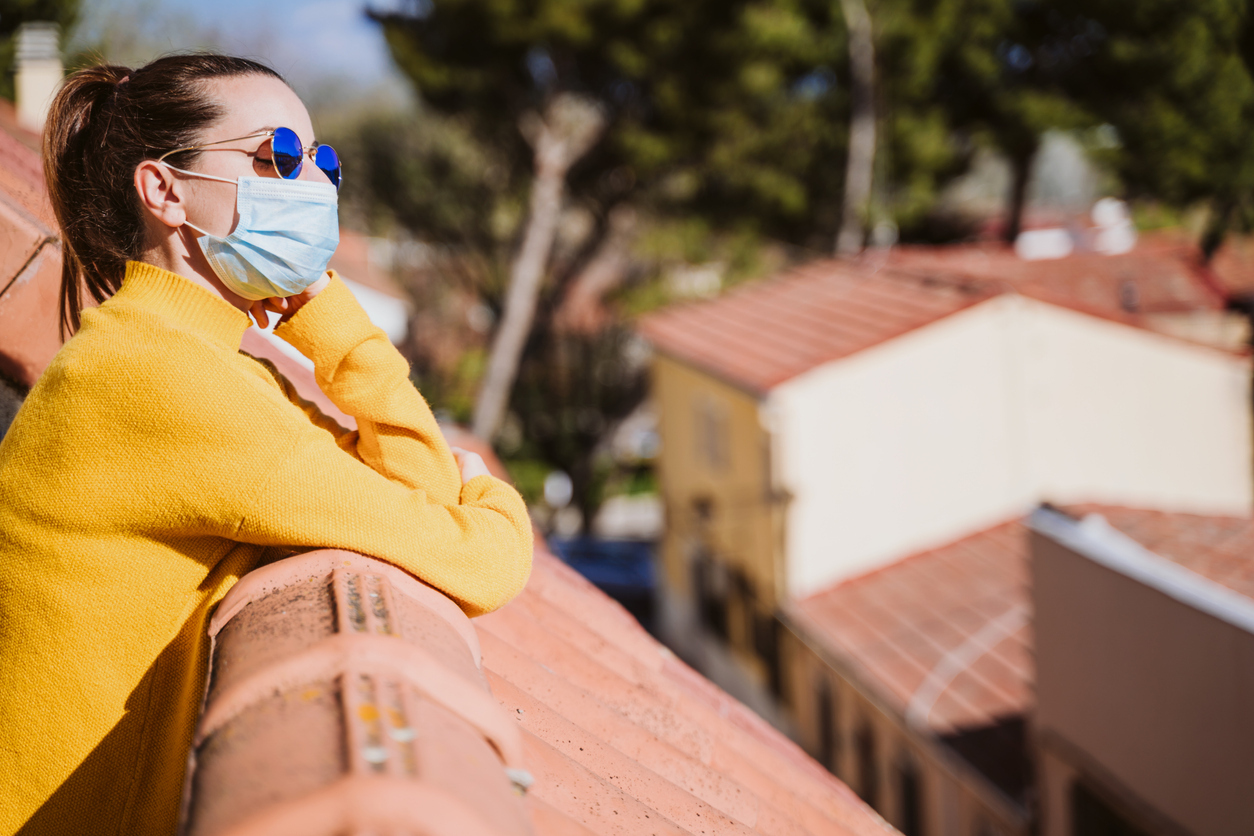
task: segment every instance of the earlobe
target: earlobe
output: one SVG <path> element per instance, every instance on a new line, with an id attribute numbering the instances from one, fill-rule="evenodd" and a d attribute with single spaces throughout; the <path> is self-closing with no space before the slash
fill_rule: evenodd
<path id="1" fill-rule="evenodd" d="M 135 169 L 135 185 L 141 205 L 154 219 L 171 228 L 181 227 L 186 221 L 186 212 L 183 192 L 183 184 L 176 178 L 167 166 L 153 160 L 144 160 Z"/>

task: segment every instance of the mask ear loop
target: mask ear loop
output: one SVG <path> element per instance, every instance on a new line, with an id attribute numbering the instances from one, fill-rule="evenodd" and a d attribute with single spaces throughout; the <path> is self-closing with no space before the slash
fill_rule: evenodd
<path id="1" fill-rule="evenodd" d="M 214 180 L 227 183 L 234 185 L 238 188 L 238 179 L 234 180 L 213 175 L 185 170 L 174 166 L 162 160 L 158 160 L 161 164 L 174 171 L 193 177 L 197 177 Z M 185 219 L 184 224 L 204 236 L 215 237 L 198 226 Z"/>

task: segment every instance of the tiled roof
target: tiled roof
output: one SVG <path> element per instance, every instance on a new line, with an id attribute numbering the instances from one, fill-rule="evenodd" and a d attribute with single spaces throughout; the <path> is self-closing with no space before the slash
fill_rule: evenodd
<path id="1" fill-rule="evenodd" d="M 939 548 L 912 555 L 881 569 L 841 583 L 790 605 L 789 618 L 807 637 L 843 663 L 889 707 L 916 726 L 956 742 L 974 730 L 991 729 L 1030 712 L 1035 671 L 1029 607 L 1028 530 L 1024 520 L 1011 520 Z M 1195 515 L 1096 505 L 1077 505 L 1064 509 L 1076 517 L 1098 512 L 1114 527 L 1153 552 L 1247 596 L 1254 597 L 1254 519 Z"/>
<path id="2" fill-rule="evenodd" d="M 1235 297 L 1241 297 L 1247 300 L 1254 295 L 1254 237 L 1229 235 L 1212 260 L 1211 266 L 1217 279 L 1226 291 Z"/>
<path id="3" fill-rule="evenodd" d="M 1057 260 L 1022 260 L 1010 248 L 1000 245 L 974 245 L 943 247 L 898 247 L 891 251 L 887 266 L 917 275 L 954 280 L 995 281 L 1033 298 L 1121 319 L 1130 313 L 1160 313 L 1223 309 L 1224 291 L 1200 268 L 1198 251 L 1189 239 L 1167 234 L 1145 236 L 1133 251 L 1117 255 L 1080 252 Z"/>
<path id="4" fill-rule="evenodd" d="M 1081 506 L 1067 510 L 1078 516 L 1092 512 L 1102 514 L 1111 525 L 1154 553 L 1245 596 L 1254 598 L 1254 519 L 1247 518 L 1206 516 L 1101 506 Z"/>
<path id="5" fill-rule="evenodd" d="M 545 804 L 555 814 L 597 833 L 675 833 L 880 834 L 893 832 L 845 786 L 757 716 L 707 681 L 651 638 L 624 610 L 547 552 L 538 551 L 531 581 L 522 596 L 502 610 L 476 620 L 490 688 L 522 728 L 528 768 L 537 778 L 530 797 Z"/>
<path id="6" fill-rule="evenodd" d="M 1117 256 L 1082 254 L 1051 261 L 1023 261 L 1004 245 L 893 248 L 887 256 L 871 254 L 856 262 L 818 261 L 790 271 L 779 277 L 737 288 L 714 300 L 677 305 L 643 317 L 638 328 L 659 350 L 758 394 L 810 369 L 899 336 L 996 295 L 1011 292 L 1136 326 L 1154 327 L 1143 315 L 1224 309 L 1224 293 L 1211 273 L 1198 267 L 1195 248 L 1180 239 L 1161 237 L 1148 240 L 1131 253 Z"/>
<path id="7" fill-rule="evenodd" d="M 1013 520 L 936 549 L 913 555 L 872 573 L 843 582 L 792 604 L 792 614 L 811 636 L 847 660 L 892 708 L 941 735 L 992 724 L 1002 717 L 1021 714 L 1030 706 L 1033 670 L 1028 612 L 1027 529 L 1021 520 Z"/>
<path id="8" fill-rule="evenodd" d="M 220 605 L 209 629 L 215 640 L 211 683 L 197 741 L 186 829 L 195 836 L 264 833 L 298 825 L 310 834 L 365 831 L 524 834 L 528 821 L 536 834 L 884 834 L 894 832 L 844 786 L 778 732 L 695 673 L 649 637 L 629 615 L 538 544 L 532 580 L 517 601 L 472 623 L 446 598 L 389 565 L 341 551 L 314 552 L 279 561 L 245 576 Z M 522 806 L 510 795 L 510 783 L 529 787 Z"/>
<path id="9" fill-rule="evenodd" d="M 735 289 L 714 300 L 679 305 L 645 316 L 638 330 L 659 349 L 754 392 L 763 392 L 805 371 L 908 332 L 996 295 L 999 291 L 964 282 L 934 282 L 831 259 L 794 268 L 781 276 Z"/>
<path id="10" fill-rule="evenodd" d="M 7 337 L 0 347 L 0 373 L 27 387 L 35 381 L 60 344 L 56 321 L 61 267 L 60 246 L 44 183 L 39 153 L 31 147 L 33 134 L 16 127 L 11 105 L 0 99 L 0 333 Z"/>

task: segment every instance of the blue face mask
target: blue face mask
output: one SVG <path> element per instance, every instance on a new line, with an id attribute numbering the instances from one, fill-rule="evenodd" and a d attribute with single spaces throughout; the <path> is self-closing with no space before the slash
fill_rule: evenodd
<path id="1" fill-rule="evenodd" d="M 339 242 L 337 189 L 330 183 L 251 177 L 242 177 L 234 181 L 210 175 L 174 169 L 189 175 L 237 184 L 237 211 L 239 220 L 234 230 L 225 238 L 215 237 L 187 221 L 188 226 L 202 235 L 196 240 L 214 272 L 229 290 L 248 300 L 290 296 L 300 293 L 321 278 Z"/>

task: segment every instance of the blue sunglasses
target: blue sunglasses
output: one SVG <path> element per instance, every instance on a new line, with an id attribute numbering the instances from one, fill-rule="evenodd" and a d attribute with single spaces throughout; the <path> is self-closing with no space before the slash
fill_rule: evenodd
<path id="1" fill-rule="evenodd" d="M 342 167 L 337 154 L 330 145 L 318 145 L 312 148 L 306 149 L 295 132 L 285 127 L 277 127 L 271 133 L 271 160 L 277 173 L 284 179 L 294 179 L 300 176 L 305 156 L 309 156 L 315 164 L 338 189 L 341 183 Z"/>
<path id="2" fill-rule="evenodd" d="M 337 154 L 330 145 L 319 145 L 306 149 L 295 132 L 285 127 L 277 127 L 260 133 L 172 150 L 162 155 L 159 160 L 181 151 L 198 150 L 217 145 L 258 137 L 270 137 L 271 156 L 269 160 L 257 157 L 264 162 L 270 162 L 279 176 L 284 179 L 296 179 L 302 171 L 304 159 L 307 155 L 339 190 L 342 177 L 342 166 Z"/>

